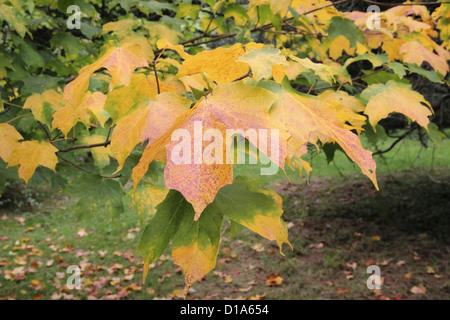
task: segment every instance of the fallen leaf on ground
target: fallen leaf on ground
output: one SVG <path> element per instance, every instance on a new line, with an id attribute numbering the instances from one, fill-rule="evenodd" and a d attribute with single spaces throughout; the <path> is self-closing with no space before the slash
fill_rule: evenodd
<path id="1" fill-rule="evenodd" d="M 339 294 L 345 294 L 349 292 L 349 290 L 347 289 L 338 289 L 335 291 Z"/>
<path id="2" fill-rule="evenodd" d="M 80 237 L 84 237 L 88 235 L 88 234 L 85 228 L 81 228 L 83 229 L 79 229 L 77 233 L 78 236 Z"/>
<path id="3" fill-rule="evenodd" d="M 415 286 L 411 288 L 410 292 L 414 294 L 419 295 L 426 294 L 426 288 L 421 284 L 417 285 L 419 286 Z"/>
<path id="4" fill-rule="evenodd" d="M 357 267 L 357 263 L 355 262 L 351 263 L 346 263 L 346 266 L 351 269 L 355 270 Z"/>
<path id="5" fill-rule="evenodd" d="M 22 226 L 24 226 L 25 220 L 23 217 L 15 217 L 14 219 Z"/>
<path id="6" fill-rule="evenodd" d="M 308 247 L 311 248 L 316 249 L 320 249 L 324 247 L 324 244 L 322 243 L 315 243 L 317 244 L 312 244 Z"/>
<path id="7" fill-rule="evenodd" d="M 252 246 L 252 249 L 258 252 L 261 252 L 265 250 L 264 246 L 260 243 L 256 243 L 256 244 Z"/>
<path id="8" fill-rule="evenodd" d="M 251 300 L 263 300 L 263 299 L 265 295 L 254 295 L 256 296 L 252 296 L 248 299 Z"/>
<path id="9" fill-rule="evenodd" d="M 405 263 L 405 261 L 403 260 L 399 260 L 396 264 L 396 266 L 403 266 Z"/>
<path id="10" fill-rule="evenodd" d="M 268 286 L 279 286 L 283 282 L 283 278 L 279 276 L 273 275 L 271 275 L 267 277 L 266 284 Z"/>
<path id="11" fill-rule="evenodd" d="M 101 259 L 103 259 L 106 254 L 108 251 L 107 250 L 101 251 L 103 250 L 99 250 L 98 253 Z"/>

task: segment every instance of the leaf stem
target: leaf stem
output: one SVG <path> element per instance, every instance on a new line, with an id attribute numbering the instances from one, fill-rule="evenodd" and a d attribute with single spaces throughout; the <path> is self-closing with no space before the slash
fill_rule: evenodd
<path id="1" fill-rule="evenodd" d="M 245 74 L 234 80 L 231 82 L 235 82 L 246 78 L 252 76 L 252 70 L 253 69 L 249 68 L 249 71 Z"/>
<path id="2" fill-rule="evenodd" d="M 31 115 L 31 113 L 26 114 L 20 115 L 7 121 L 8 122 L 4 122 L 7 124 L 13 121 L 23 117 Z"/>
<path id="3" fill-rule="evenodd" d="M 86 173 L 91 174 L 95 174 L 100 176 L 103 178 L 111 179 L 116 178 L 118 178 L 122 176 L 122 174 L 108 176 L 104 176 L 95 172 L 89 170 L 84 168 L 69 160 L 56 153 L 56 156 L 65 162 Z"/>
<path id="4" fill-rule="evenodd" d="M 158 94 L 162 93 L 160 91 L 160 87 L 159 82 L 158 75 L 156 67 L 156 60 L 152 63 L 155 76 L 156 79 L 157 89 Z"/>
<path id="5" fill-rule="evenodd" d="M 16 107 L 21 108 L 22 108 L 24 107 L 17 104 L 12 103 L 4 100 L 2 100 L 3 103 L 7 105 Z"/>
<path id="6" fill-rule="evenodd" d="M 108 140 L 107 141 L 100 143 L 85 145 L 78 145 L 67 148 L 57 150 L 59 151 L 57 152 L 68 152 L 74 150 L 90 148 L 101 147 L 103 146 L 104 147 L 108 146 L 111 142 L 112 141 Z"/>

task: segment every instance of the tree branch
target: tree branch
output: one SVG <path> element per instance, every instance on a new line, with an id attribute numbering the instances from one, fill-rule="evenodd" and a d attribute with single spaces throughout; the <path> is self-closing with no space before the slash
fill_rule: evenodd
<path id="1" fill-rule="evenodd" d="M 372 4 L 383 6 L 403 6 L 422 5 L 432 5 L 449 4 L 450 2 L 424 2 L 406 3 L 387 3 L 370 0 L 362 0 L 367 3 Z"/>
<path id="2" fill-rule="evenodd" d="M 67 159 L 56 153 L 56 156 L 65 162 L 86 173 L 91 174 L 95 174 L 100 176 L 103 178 L 113 179 L 114 178 L 118 178 L 122 176 L 122 174 L 117 175 L 105 176 L 102 175 L 92 171 L 86 169 Z"/>
<path id="3" fill-rule="evenodd" d="M 253 69 L 249 68 L 249 71 L 245 74 L 234 80 L 231 82 L 235 82 L 246 78 L 252 76 L 252 70 Z"/>
<path id="4" fill-rule="evenodd" d="M 12 103 L 4 100 L 2 100 L 3 104 L 5 104 L 10 106 L 19 107 L 17 108 L 22 108 L 24 107 L 17 104 Z"/>
<path id="5" fill-rule="evenodd" d="M 334 88 L 339 87 L 339 88 L 348 83 L 350 83 L 350 81 L 347 81 L 340 84 L 333 85 L 329 86 L 310 89 L 301 89 L 297 91 L 306 92 L 317 91 Z M 387 70 L 385 69 L 387 68 L 382 68 L 380 69 L 375 71 L 371 73 L 356 77 L 351 79 L 351 83 L 352 82 L 371 76 L 379 72 Z"/>
<path id="6" fill-rule="evenodd" d="M 405 138 L 413 132 L 417 127 L 414 126 L 408 131 L 399 137 L 392 143 L 390 147 L 384 150 L 375 152 L 371 155 L 380 155 L 388 152 L 394 148 L 395 146 L 396 145 Z"/>
<path id="7" fill-rule="evenodd" d="M 156 79 L 157 89 L 158 94 L 162 93 L 160 91 L 160 87 L 159 83 L 158 74 L 156 68 L 156 63 L 155 61 L 152 63 L 155 76 Z"/>
<path id="8" fill-rule="evenodd" d="M 226 34 L 219 35 L 215 35 L 207 33 L 203 33 L 202 35 L 197 36 L 193 38 L 180 43 L 186 47 L 190 47 L 209 43 L 236 36 L 239 32 L 234 32 Z M 320 10 L 328 7 L 338 5 L 352 0 L 342 0 L 334 3 L 331 3 L 302 13 L 302 15 L 306 15 Z M 254 32 L 263 31 L 270 29 L 274 27 L 273 23 L 268 23 L 259 27 L 255 27 L 250 30 L 250 32 Z M 294 16 L 289 18 L 283 19 L 282 23 L 285 23 L 294 19 Z M 195 43 L 196 40 L 199 40 L 203 38 L 212 38 L 205 41 Z M 161 50 L 158 50 L 154 52 L 157 54 L 161 52 Z"/>
<path id="9" fill-rule="evenodd" d="M 97 174 L 101 176 L 103 178 L 118 178 L 122 176 L 122 174 L 109 176 L 104 176 L 93 171 L 91 171 L 80 166 L 73 162 L 58 154 L 58 152 L 66 152 L 72 150 L 102 146 L 102 145 L 105 146 L 110 143 L 110 141 L 106 141 L 106 142 L 100 144 L 96 144 L 79 146 L 74 146 L 70 148 L 58 150 L 55 154 L 59 158 L 65 162 L 82 171 L 86 173 L 93 174 Z M 38 123 L 41 127 L 45 133 L 49 140 L 49 142 L 53 144 L 54 141 L 51 140 L 51 136 L 44 126 L 39 120 Z"/>
<path id="10" fill-rule="evenodd" d="M 26 114 L 20 115 L 7 121 L 8 122 L 4 122 L 7 124 L 13 121 L 23 117 L 31 115 L 31 113 Z"/>
<path id="11" fill-rule="evenodd" d="M 67 148 L 57 150 L 59 151 L 57 152 L 68 152 L 74 150 L 90 148 L 101 147 L 103 146 L 104 147 L 108 146 L 111 142 L 112 141 L 108 140 L 106 142 L 86 145 L 78 145 Z"/>

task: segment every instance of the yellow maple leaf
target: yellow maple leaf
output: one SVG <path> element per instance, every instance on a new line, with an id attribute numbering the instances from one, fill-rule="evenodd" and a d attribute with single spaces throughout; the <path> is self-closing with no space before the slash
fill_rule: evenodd
<path id="1" fill-rule="evenodd" d="M 353 56 L 355 52 L 356 48 L 351 48 L 350 45 L 350 40 L 346 37 L 342 35 L 340 35 L 332 40 L 328 45 L 329 49 L 329 54 L 332 59 L 335 60 L 342 56 L 343 52 L 347 53 L 349 55 Z"/>
<path id="2" fill-rule="evenodd" d="M 446 60 L 450 59 L 450 54 L 444 48 L 438 52 L 442 55 L 437 54 L 423 46 L 422 44 L 417 41 L 408 41 L 401 46 L 399 50 L 400 55 L 402 55 L 403 61 L 410 63 L 414 63 L 420 66 L 426 60 L 434 69 L 440 73 L 445 76 L 449 70 L 449 66 Z M 439 45 L 435 48 L 439 51 Z"/>
<path id="3" fill-rule="evenodd" d="M 140 50 L 145 54 L 146 59 L 150 61 L 154 59 L 154 53 L 152 49 L 152 46 L 150 42 L 146 37 L 142 35 L 137 33 L 133 33 L 120 41 L 119 46 L 123 47 L 128 48 L 131 50 L 135 50 L 136 49 L 134 45 L 138 45 Z M 139 56 L 139 52 L 134 53 L 138 56 Z"/>
<path id="4" fill-rule="evenodd" d="M 138 21 L 133 19 L 122 19 L 122 20 L 105 23 L 102 27 L 102 34 L 104 34 L 112 31 L 112 32 L 116 33 L 119 38 L 120 39 L 124 38 L 132 33 L 134 28 L 138 26 Z"/>
<path id="5" fill-rule="evenodd" d="M 57 149 L 49 142 L 41 142 L 35 140 L 31 141 L 26 141 L 22 142 L 13 150 L 8 163 L 8 167 L 20 165 L 18 172 L 20 178 L 25 180 L 26 184 L 34 173 L 38 165 L 41 165 L 55 171 L 55 167 L 58 161 L 56 155 Z"/>
<path id="6" fill-rule="evenodd" d="M 184 60 L 178 71 L 177 77 L 182 77 L 204 72 L 208 78 L 220 85 L 235 80 L 244 75 L 250 70 L 247 62 L 235 61 L 247 51 L 252 48 L 261 48 L 264 44 L 248 44 L 244 46 L 238 43 L 229 48 L 224 48 L 220 47 L 212 50 L 199 52 L 195 55 L 189 56 Z"/>
<path id="7" fill-rule="evenodd" d="M 279 100 L 271 110 L 271 115 L 279 119 L 284 122 L 288 131 L 291 135 L 288 141 L 288 151 L 287 155 L 288 159 L 295 157 L 300 158 L 305 152 L 304 146 L 309 142 L 315 144 L 319 139 L 322 143 L 337 142 L 351 159 L 360 166 L 363 173 L 371 179 L 377 189 L 378 189 L 376 178 L 376 164 L 372 157 L 372 152 L 365 150 L 362 146 L 358 136 L 349 130 L 350 128 L 344 124 L 344 119 L 336 114 L 336 106 L 317 97 L 309 95 L 296 93 L 291 88 L 285 87 L 279 94 Z"/>
<path id="8" fill-rule="evenodd" d="M 30 109 L 35 119 L 45 124 L 50 125 L 50 117 L 52 111 L 56 111 L 66 106 L 66 102 L 60 93 L 53 89 L 50 89 L 43 92 L 42 95 L 37 93 L 32 95 L 28 97 L 24 104 L 23 109 Z M 48 106 L 51 110 L 47 110 L 43 108 Z"/>
<path id="9" fill-rule="evenodd" d="M 103 126 L 106 121 L 109 117 L 109 114 L 103 108 L 107 96 L 100 92 L 96 92 L 92 93 L 88 91 L 82 98 L 79 104 L 76 105 L 70 104 L 65 107 L 58 110 L 53 114 L 52 128 L 54 129 L 58 128 L 66 137 L 69 130 L 77 124 L 80 121 L 84 123 L 87 128 L 90 124 L 90 114 L 94 115 L 101 124 Z"/>
<path id="10" fill-rule="evenodd" d="M 6 123 L 0 123 L 0 141 L 1 139 L 0 157 L 6 162 L 10 161 L 11 154 L 16 147 L 20 146 L 19 140 L 23 139 L 22 135 L 16 130 L 13 126 Z"/>
<path id="11" fill-rule="evenodd" d="M 279 159 L 272 159 L 283 168 L 285 156 L 285 147 L 283 143 L 287 138 L 282 126 L 269 117 L 268 110 L 277 97 L 265 89 L 245 85 L 240 81 L 217 87 L 211 94 L 197 102 L 195 106 L 177 119 L 172 127 L 147 145 L 139 163 L 133 170 L 134 189 L 146 172 L 150 163 L 163 147 L 167 145 L 167 163 L 165 169 L 165 175 L 166 187 L 180 191 L 193 206 L 195 210 L 197 220 L 205 207 L 212 202 L 217 192 L 222 186 L 232 183 L 232 165 L 224 158 L 229 148 L 225 143 L 218 148 L 222 148 L 222 157 L 218 155 L 220 163 L 215 160 L 210 164 L 203 161 L 199 162 L 195 159 L 202 156 L 207 146 L 203 145 L 200 152 L 195 153 L 194 160 L 190 159 L 189 163 L 174 164 L 171 160 L 171 153 L 178 141 L 171 141 L 171 135 L 177 129 L 182 129 L 193 132 L 197 122 L 201 121 L 204 128 L 214 129 L 221 133 L 223 138 L 227 136 L 226 129 L 257 129 L 280 128 L 281 141 L 280 146 Z M 190 141 L 186 142 L 193 151 L 196 137 Z"/>
<path id="12" fill-rule="evenodd" d="M 251 68 L 252 72 L 252 78 L 258 81 L 263 79 L 267 79 L 271 77 L 273 71 L 273 67 L 277 65 L 280 66 L 288 66 L 286 59 L 281 53 L 280 49 L 276 49 L 269 46 L 265 46 L 260 49 L 251 49 L 237 59 L 241 61 L 248 63 Z"/>
<path id="13" fill-rule="evenodd" d="M 127 47 L 112 47 L 107 49 L 107 50 L 98 60 L 91 64 L 82 68 L 79 73 L 78 77 L 67 85 L 64 90 L 64 98 L 72 105 L 78 105 L 88 87 L 90 76 L 97 70 L 103 67 L 107 69 L 111 76 L 111 80 L 110 87 L 113 88 L 119 85 L 129 85 L 133 73 L 136 68 L 148 66 L 146 55 L 142 52 L 142 48 L 137 44 L 127 44 Z"/>
<path id="14" fill-rule="evenodd" d="M 391 80 L 384 84 L 375 84 L 371 85 L 361 93 L 361 98 L 368 101 L 364 113 L 369 116 L 369 121 L 373 128 L 375 128 L 376 124 L 382 119 L 388 116 L 389 113 L 394 112 L 402 113 L 403 114 L 413 121 L 417 121 L 417 123 L 427 130 L 429 122 L 428 118 L 432 113 L 431 106 L 424 98 L 421 94 L 412 90 L 410 85 L 409 85 Z M 421 103 L 423 103 L 430 108 L 428 108 Z"/>
<path id="15" fill-rule="evenodd" d="M 299 58 L 295 56 L 292 55 L 288 56 L 293 60 L 298 63 L 297 70 L 300 73 L 310 70 L 311 70 L 320 78 L 325 81 L 329 83 L 331 83 L 334 81 L 334 77 L 331 68 L 324 64 L 320 63 L 316 63 L 312 62 L 309 58 Z"/>
<path id="16" fill-rule="evenodd" d="M 171 127 L 176 118 L 188 110 L 191 104 L 190 100 L 182 97 L 174 93 L 164 93 L 157 96 L 154 101 L 143 99 L 118 121 L 111 137 L 111 148 L 119 164 L 117 171 L 121 169 L 125 160 L 139 142 L 146 141 L 152 142 L 157 137 Z"/>
<path id="17" fill-rule="evenodd" d="M 143 98 L 149 98 L 154 99 L 158 93 L 158 89 L 155 76 L 151 75 L 146 76 L 145 74 L 137 73 L 132 75 L 129 85 L 118 87 L 108 93 L 104 108 L 108 112 L 112 119 L 116 122 L 132 108 L 137 102 Z M 160 93 L 168 92 L 176 92 L 178 88 L 159 80 Z"/>

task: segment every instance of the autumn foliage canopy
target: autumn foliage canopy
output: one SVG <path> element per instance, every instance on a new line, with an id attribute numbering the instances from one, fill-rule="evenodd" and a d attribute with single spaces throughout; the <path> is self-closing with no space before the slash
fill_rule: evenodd
<path id="1" fill-rule="evenodd" d="M 264 168 L 269 158 L 283 172 L 290 170 L 306 177 L 314 168 L 305 158 L 308 148 L 342 150 L 377 187 L 376 164 L 372 152 L 362 146 L 361 137 L 368 134 L 373 141 L 385 131 L 379 122 L 393 113 L 403 114 L 411 125 L 418 126 L 433 138 L 440 134 L 430 119 L 434 114 L 431 104 L 410 85 L 410 76 L 414 74 L 437 84 L 448 85 L 449 36 L 450 4 L 428 6 L 408 2 L 377 13 L 362 11 L 338 11 L 337 6 L 348 2 L 319 0 L 181 1 L 100 1 L 0 0 L 0 19 L 3 23 L 0 53 L 0 192 L 7 179 L 47 181 L 79 198 L 75 208 L 79 215 L 111 214 L 114 218 L 130 208 L 140 215 L 143 231 L 137 250 L 144 258 L 144 279 L 149 269 L 171 243 L 173 261 L 183 269 L 187 289 L 215 267 L 223 222 L 231 223 L 232 232 L 245 227 L 278 244 L 281 252 L 290 245 L 286 226 L 282 218 L 282 198 L 273 191 L 261 187 L 253 178 L 233 175 L 234 164 L 224 160 L 232 147 L 245 138 L 244 148 L 234 148 L 231 157 L 252 157 Z M 175 164 L 171 154 L 178 152 L 180 139 L 173 138 L 181 128 L 193 138 L 187 142 L 190 160 Z M 229 129 L 245 132 L 221 143 L 193 132 L 198 124 L 226 138 Z M 251 139 L 244 133 L 252 131 L 269 133 L 257 143 L 258 152 L 252 152 Z M 66 20 L 79 18 L 79 27 L 70 29 Z M 76 18 L 67 9 L 71 4 L 80 9 Z M 278 144 L 276 151 L 265 141 L 273 141 L 275 131 Z M 203 161 L 196 161 L 196 149 Z"/>

